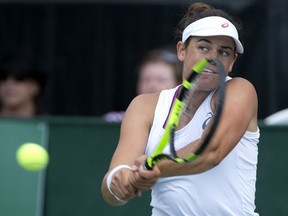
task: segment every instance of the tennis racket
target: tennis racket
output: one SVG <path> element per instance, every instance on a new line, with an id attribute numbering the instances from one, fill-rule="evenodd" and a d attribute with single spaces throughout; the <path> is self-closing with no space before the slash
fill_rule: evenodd
<path id="1" fill-rule="evenodd" d="M 172 160 L 177 163 L 186 163 L 195 160 L 205 149 L 208 145 L 214 134 L 221 117 L 224 102 L 225 94 L 225 86 L 226 74 L 223 66 L 221 62 L 217 59 L 210 59 L 204 58 L 199 61 L 193 66 L 191 75 L 185 81 L 184 79 L 182 85 L 182 89 L 179 94 L 179 95 L 174 101 L 164 129 L 165 129 L 164 135 L 162 137 L 156 148 L 153 152 L 146 160 L 144 165 L 146 169 L 151 170 L 158 163 L 162 160 L 167 159 Z M 188 95 L 193 95 L 193 91 L 197 88 L 197 78 L 209 64 L 215 65 L 219 79 L 217 90 L 219 94 L 218 100 L 218 104 L 211 123 L 210 129 L 200 146 L 195 152 L 191 152 L 183 158 L 177 155 L 174 144 L 174 135 L 178 125 L 181 116 L 189 99 Z M 167 145 L 170 145 L 170 154 L 164 154 L 163 151 Z"/>

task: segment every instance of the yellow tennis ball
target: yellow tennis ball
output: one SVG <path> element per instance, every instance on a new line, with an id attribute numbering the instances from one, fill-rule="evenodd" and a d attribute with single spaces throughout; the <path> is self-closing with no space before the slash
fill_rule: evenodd
<path id="1" fill-rule="evenodd" d="M 49 160 L 49 156 L 46 150 L 40 145 L 33 143 L 23 143 L 17 150 L 16 155 L 16 159 L 20 166 L 29 171 L 39 171 L 45 168 L 48 164 Z"/>

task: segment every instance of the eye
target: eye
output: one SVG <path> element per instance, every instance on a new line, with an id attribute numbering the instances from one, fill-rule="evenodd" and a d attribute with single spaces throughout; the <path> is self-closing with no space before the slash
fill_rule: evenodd
<path id="1" fill-rule="evenodd" d="M 204 46 L 198 46 L 198 50 L 199 49 L 204 52 L 208 52 L 209 51 L 208 47 Z"/>
<path id="2" fill-rule="evenodd" d="M 219 53 L 221 56 L 229 56 L 231 54 L 229 52 L 224 50 L 220 50 Z"/>

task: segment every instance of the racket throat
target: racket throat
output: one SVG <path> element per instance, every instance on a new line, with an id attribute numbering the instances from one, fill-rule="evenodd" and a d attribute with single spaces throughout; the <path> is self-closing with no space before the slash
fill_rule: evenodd
<path id="1" fill-rule="evenodd" d="M 170 136 L 170 152 L 173 158 L 177 158 L 177 154 L 175 148 L 175 135 L 176 125 L 173 125 L 172 129 L 171 127 Z"/>

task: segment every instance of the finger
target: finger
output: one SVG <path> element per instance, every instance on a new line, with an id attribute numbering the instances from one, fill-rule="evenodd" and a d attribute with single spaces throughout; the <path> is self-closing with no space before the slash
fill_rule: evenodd
<path id="1" fill-rule="evenodd" d="M 139 168 L 143 165 L 141 164 L 144 164 L 147 158 L 147 156 L 145 155 L 143 155 L 141 156 L 135 160 L 134 165 Z"/>
<path id="2" fill-rule="evenodd" d="M 154 166 L 152 170 L 141 169 L 140 168 L 138 172 L 141 177 L 145 179 L 154 179 L 158 180 L 158 179 L 161 175 L 160 169 L 156 166 Z"/>
<path id="3" fill-rule="evenodd" d="M 155 171 L 142 170 L 138 170 L 138 172 L 133 172 L 133 179 L 134 179 L 132 183 L 134 187 L 138 188 L 142 190 L 147 190 L 151 189 L 151 188 L 158 180 L 160 176 L 160 171 L 156 169 L 155 170 Z"/>
<path id="4" fill-rule="evenodd" d="M 151 184 L 149 179 L 146 179 L 139 175 L 138 169 L 134 169 L 136 170 L 133 170 L 132 174 L 129 179 L 129 181 L 133 187 L 138 189 L 142 191 L 150 189 L 153 184 Z"/>

